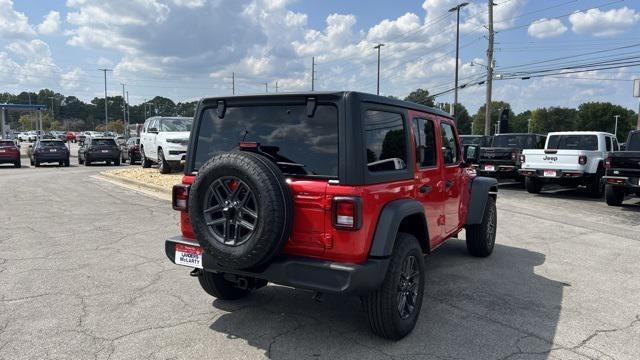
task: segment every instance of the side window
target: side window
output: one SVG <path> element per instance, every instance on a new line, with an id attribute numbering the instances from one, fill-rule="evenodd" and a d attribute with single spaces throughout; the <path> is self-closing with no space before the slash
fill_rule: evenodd
<path id="1" fill-rule="evenodd" d="M 453 127 L 449 124 L 443 122 L 440 124 L 442 140 L 442 151 L 445 165 L 457 164 L 458 160 L 458 147 L 456 141 L 455 133 Z"/>
<path id="2" fill-rule="evenodd" d="M 413 129 L 416 148 L 416 155 L 417 157 L 416 162 L 419 167 L 430 167 L 435 166 L 437 162 L 437 158 L 434 122 L 433 121 L 419 118 L 413 118 Z"/>
<path id="3" fill-rule="evenodd" d="M 365 114 L 364 119 L 364 127 L 367 164 L 369 171 L 373 172 L 399 170 L 405 169 L 407 160 L 405 137 L 405 131 L 403 123 L 403 117 L 399 114 L 381 111 L 368 110 Z"/>
<path id="4" fill-rule="evenodd" d="M 542 136 L 539 136 L 538 138 L 537 149 L 544 149 L 546 141 L 546 137 Z"/>
<path id="5" fill-rule="evenodd" d="M 606 151 L 612 151 L 612 141 L 611 137 L 607 137 L 609 136 L 605 137 L 606 141 Z"/>
<path id="6" fill-rule="evenodd" d="M 616 138 L 613 138 L 613 151 L 619 151 L 619 146 L 618 142 Z"/>

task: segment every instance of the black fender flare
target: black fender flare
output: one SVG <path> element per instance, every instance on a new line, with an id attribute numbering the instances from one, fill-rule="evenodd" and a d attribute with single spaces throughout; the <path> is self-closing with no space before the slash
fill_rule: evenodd
<path id="1" fill-rule="evenodd" d="M 387 203 L 383 208 L 379 216 L 370 251 L 369 256 L 374 258 L 391 256 L 394 246 L 397 233 L 403 220 L 408 216 L 417 215 L 423 222 L 424 229 L 422 229 L 426 235 L 426 246 L 428 249 L 428 235 L 427 222 L 424 211 L 423 205 L 415 199 L 399 199 Z M 423 247 L 425 244 L 421 244 Z"/>
<path id="2" fill-rule="evenodd" d="M 470 193 L 466 225 L 473 225 L 482 223 L 484 212 L 488 197 L 491 196 L 497 197 L 498 187 L 497 179 L 485 177 L 476 177 L 470 182 L 469 189 Z"/>

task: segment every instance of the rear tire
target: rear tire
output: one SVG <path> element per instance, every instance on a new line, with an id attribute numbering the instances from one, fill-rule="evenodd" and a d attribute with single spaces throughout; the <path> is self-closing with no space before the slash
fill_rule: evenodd
<path id="1" fill-rule="evenodd" d="M 114 165 L 116 166 L 120 166 L 121 162 L 119 158 L 118 159 L 114 161 Z"/>
<path id="2" fill-rule="evenodd" d="M 525 187 L 528 193 L 535 194 L 539 194 L 541 191 L 543 186 L 542 182 L 532 177 L 526 177 L 525 183 Z"/>
<path id="3" fill-rule="evenodd" d="M 21 161 L 19 160 L 15 162 L 14 165 L 15 168 L 21 168 Z"/>
<path id="4" fill-rule="evenodd" d="M 232 282 L 225 279 L 223 274 L 203 271 L 198 278 L 200 284 L 204 291 L 210 295 L 222 300 L 236 300 L 247 296 L 251 291 L 247 289 L 240 289 Z"/>
<path id="5" fill-rule="evenodd" d="M 594 178 L 589 180 L 586 186 L 589 193 L 595 198 L 600 198 L 604 195 L 605 191 L 605 185 L 602 179 L 604 174 L 604 170 L 599 166 L 598 170 Z"/>
<path id="6" fill-rule="evenodd" d="M 607 205 L 612 206 L 621 206 L 623 201 L 624 201 L 625 194 L 624 189 L 620 189 L 615 187 L 611 185 L 606 185 L 605 196 Z"/>
<path id="7" fill-rule="evenodd" d="M 70 161 L 68 158 L 66 161 L 65 159 L 64 166 L 65 167 L 69 167 L 70 165 Z"/>
<path id="8" fill-rule="evenodd" d="M 497 226 L 497 213 L 495 200 L 493 197 L 489 196 L 485 205 L 482 222 L 480 224 L 468 225 L 466 228 L 466 243 L 468 251 L 472 256 L 481 257 L 488 257 L 493 251 L 495 245 L 495 241 Z"/>
<path id="9" fill-rule="evenodd" d="M 418 240 L 412 235 L 404 233 L 397 233 L 394 248 L 383 283 L 377 290 L 365 297 L 363 303 L 371 329 L 377 335 L 390 340 L 399 340 L 409 334 L 414 328 L 420 313 L 424 293 L 425 277 L 424 258 Z"/>

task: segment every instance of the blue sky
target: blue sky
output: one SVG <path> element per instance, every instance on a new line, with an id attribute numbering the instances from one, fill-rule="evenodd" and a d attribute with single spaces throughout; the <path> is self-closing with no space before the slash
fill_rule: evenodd
<path id="1" fill-rule="evenodd" d="M 453 88 L 455 17 L 446 11 L 458 1 L 448 0 L 398 1 L 216 0 L 0 0 L 0 91 L 18 92 L 46 87 L 86 100 L 103 96 L 103 79 L 98 67 L 115 69 L 108 76 L 109 94 L 122 93 L 121 83 L 126 83 L 133 104 L 160 94 L 178 101 L 194 100 L 204 96 L 228 94 L 231 90 L 231 73 L 236 72 L 238 93 L 265 92 L 265 82 L 273 92 L 277 81 L 280 92 L 309 90 L 311 56 L 317 59 L 317 88 L 321 90 L 354 90 L 375 92 L 376 43 L 383 43 L 381 93 L 402 97 L 419 86 L 436 94 Z M 496 74 L 514 80 L 495 80 L 494 99 L 510 102 L 516 112 L 536 107 L 575 106 L 587 101 L 610 101 L 637 110 L 637 99 L 632 98 L 630 79 L 640 78 L 640 1 L 600 0 L 496 0 Z M 470 66 L 470 62 L 485 63 L 486 39 L 486 1 L 471 1 L 461 12 L 461 47 L 460 72 L 461 84 L 469 83 L 459 94 L 460 100 L 473 114 L 484 102 L 484 86 L 477 84 L 485 74 L 483 66 Z M 568 70 L 561 67 L 625 58 L 610 68 L 590 71 L 582 68 Z M 452 101 L 451 93 L 437 97 L 438 102 Z M 557 72 L 535 73 L 530 71 L 557 68 Z M 553 75 L 519 80 L 533 74 Z"/>

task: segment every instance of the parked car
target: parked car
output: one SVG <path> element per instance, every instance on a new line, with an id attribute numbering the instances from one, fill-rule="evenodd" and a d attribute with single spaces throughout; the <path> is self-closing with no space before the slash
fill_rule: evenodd
<path id="1" fill-rule="evenodd" d="M 508 133 L 506 134 L 497 134 L 493 136 L 490 147 L 483 147 L 480 151 L 480 159 L 477 170 L 480 175 L 498 178 L 514 179 L 519 181 L 524 180 L 518 172 L 521 166 L 520 155 L 524 149 L 543 149 L 547 138 L 543 135 L 523 133 Z"/>
<path id="2" fill-rule="evenodd" d="M 120 146 L 121 154 L 121 159 L 123 163 L 129 160 L 129 164 L 133 165 L 135 162 L 140 161 L 140 137 L 132 137 L 127 140 L 126 144 Z"/>
<path id="3" fill-rule="evenodd" d="M 19 139 L 22 141 L 35 142 L 37 139 L 38 133 L 35 131 L 30 131 L 28 132 L 27 132 L 25 136 L 24 135 L 25 140 Z"/>
<path id="4" fill-rule="evenodd" d="M 31 137 L 32 136 L 28 133 L 30 132 L 20 132 L 17 136 L 18 141 L 23 142 L 33 141 L 35 138 L 35 136 Z"/>
<path id="5" fill-rule="evenodd" d="M 64 132 L 60 131 L 50 131 L 49 134 L 50 135 L 59 140 L 66 141 L 66 135 Z"/>
<path id="6" fill-rule="evenodd" d="M 75 134 L 75 139 L 78 144 L 81 145 L 84 143 L 87 137 L 84 132 L 79 132 Z"/>
<path id="7" fill-rule="evenodd" d="M 14 167 L 19 168 L 21 167 L 20 152 L 20 145 L 18 145 L 12 140 L 4 140 L 0 139 L 0 164 L 10 163 L 14 165 Z"/>
<path id="8" fill-rule="evenodd" d="M 87 139 L 83 145 L 78 149 L 78 160 L 79 164 L 84 164 L 88 166 L 95 162 L 103 162 L 107 165 L 113 164 L 119 167 L 120 163 L 120 149 L 113 138 L 103 137 L 92 137 Z"/>
<path id="9" fill-rule="evenodd" d="M 553 132 L 548 134 L 544 150 L 530 149 L 524 150 L 521 156 L 522 167 L 519 173 L 526 177 L 525 185 L 528 192 L 533 193 L 539 193 L 545 184 L 553 183 L 571 187 L 586 186 L 588 191 L 595 197 L 601 197 L 604 193 L 604 183 L 602 179 L 605 173 L 604 161 L 608 152 L 618 150 L 618 144 L 614 135 L 609 133 L 589 131 L 577 132 Z"/>
<path id="10" fill-rule="evenodd" d="M 40 139 L 33 145 L 29 147 L 28 155 L 29 155 L 31 166 L 39 167 L 43 163 L 52 163 L 57 162 L 61 166 L 70 167 L 70 153 L 63 141 L 55 139 Z"/>
<path id="11" fill-rule="evenodd" d="M 620 206 L 624 200 L 625 196 L 634 194 L 640 198 L 640 130 L 630 131 L 627 140 L 627 147 L 625 151 L 616 151 L 609 153 L 605 161 L 606 174 L 604 178 L 606 182 L 605 195 L 607 204 L 611 206 Z"/>
<path id="12" fill-rule="evenodd" d="M 174 169 L 179 168 L 184 160 L 186 155 L 193 118 L 185 117 L 153 117 L 146 120 L 141 135 L 141 157 L 142 167 L 146 168 L 150 167 L 152 163 L 157 163 L 159 167 L 159 171 L 164 174 L 169 173 Z"/>
<path id="13" fill-rule="evenodd" d="M 495 244 L 497 180 L 476 176 L 469 166 L 479 155 L 478 146 L 469 146 L 464 158 L 453 119 L 442 111 L 416 104 L 363 93 L 347 92 L 323 93 L 311 92 L 306 94 L 245 96 L 203 99 L 196 112 L 193 140 L 198 142 L 189 147 L 183 184 L 173 187 L 173 208 L 180 211 L 182 235 L 165 240 L 166 255 L 173 263 L 191 267 L 205 292 L 220 299 L 237 300 L 270 282 L 318 292 L 361 296 L 370 326 L 376 334 L 389 339 L 400 339 L 412 331 L 419 315 L 425 290 L 424 256 L 466 228 L 467 249 L 473 256 L 486 257 L 492 253 Z"/>

